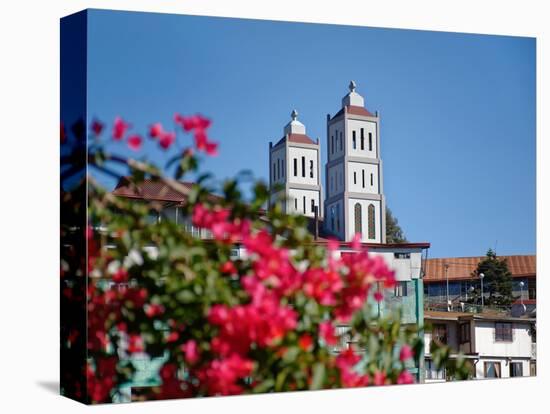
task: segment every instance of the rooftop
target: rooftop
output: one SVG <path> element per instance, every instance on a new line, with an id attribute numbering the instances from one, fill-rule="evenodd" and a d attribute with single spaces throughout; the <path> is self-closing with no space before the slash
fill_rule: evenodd
<path id="1" fill-rule="evenodd" d="M 465 280 L 472 279 L 472 274 L 477 267 L 478 263 L 487 256 L 477 256 L 475 257 L 462 257 L 440 258 L 428 259 L 426 262 L 426 273 L 424 277 L 424 282 L 433 282 L 446 280 L 445 269 L 445 265 L 448 265 L 447 272 L 447 276 L 449 280 Z M 515 255 L 511 256 L 498 256 L 498 259 L 505 259 L 512 276 L 516 278 L 523 277 L 532 277 L 536 276 L 536 255 Z"/>

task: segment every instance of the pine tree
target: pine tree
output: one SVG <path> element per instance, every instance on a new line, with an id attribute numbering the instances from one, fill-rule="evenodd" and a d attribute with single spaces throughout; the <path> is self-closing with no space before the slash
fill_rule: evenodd
<path id="1" fill-rule="evenodd" d="M 484 301 L 485 305 L 494 305 L 509 306 L 515 298 L 512 294 L 512 276 L 509 270 L 505 259 L 499 259 L 493 250 L 489 249 L 486 254 L 486 257 L 478 263 L 476 270 L 471 275 L 478 280 L 480 279 L 480 274 L 484 274 L 483 285 Z M 480 286 L 475 291 L 473 297 L 475 302 L 480 302 L 481 295 Z"/>
<path id="2" fill-rule="evenodd" d="M 394 217 L 390 209 L 386 206 L 386 242 L 390 244 L 393 243 L 407 243 L 407 240 L 399 224 L 397 218 Z"/>

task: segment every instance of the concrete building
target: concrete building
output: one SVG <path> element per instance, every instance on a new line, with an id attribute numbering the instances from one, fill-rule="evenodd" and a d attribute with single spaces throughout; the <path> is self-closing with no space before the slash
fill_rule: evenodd
<path id="1" fill-rule="evenodd" d="M 477 314 L 458 312 L 425 311 L 425 325 L 432 328 L 426 330 L 424 339 L 425 345 L 425 382 L 442 382 L 453 379 L 443 370 L 438 371 L 432 358 L 431 349 L 432 340 L 449 346 L 454 352 L 450 358 L 457 358 L 459 352 L 473 364 L 474 370 L 473 376 L 477 379 L 486 378 L 499 378 L 529 376 L 536 376 L 536 332 L 535 319 L 527 316 L 515 317 L 494 313 Z"/>

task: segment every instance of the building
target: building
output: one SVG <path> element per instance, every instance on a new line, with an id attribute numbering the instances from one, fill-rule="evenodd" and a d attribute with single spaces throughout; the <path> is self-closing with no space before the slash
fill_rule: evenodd
<path id="1" fill-rule="evenodd" d="M 475 379 L 488 378 L 499 378 L 529 376 L 536 376 L 536 332 L 535 319 L 527 316 L 517 317 L 508 316 L 497 313 L 490 313 L 476 314 L 460 312 L 425 311 L 425 325 L 432 328 L 426 330 L 424 339 L 425 345 L 425 382 L 442 382 L 453 379 L 444 370 L 436 370 L 431 353 L 432 340 L 449 346 L 454 352 L 450 358 L 457 358 L 459 352 L 472 363 L 475 368 L 473 374 Z"/>
<path id="2" fill-rule="evenodd" d="M 476 270 L 478 263 L 486 257 L 484 256 L 478 257 L 456 257 L 427 259 L 426 264 L 426 273 L 423 279 L 424 285 L 424 294 L 427 307 L 438 308 L 447 308 L 447 283 L 449 299 L 453 309 L 459 309 L 461 302 L 467 301 L 472 288 L 479 289 L 481 281 L 472 274 Z M 527 312 L 533 312 L 536 306 L 536 255 L 515 255 L 513 256 L 500 256 L 499 259 L 505 259 L 513 278 L 512 287 L 513 295 L 517 298 L 515 306 L 520 307 L 525 304 Z"/>
<path id="3" fill-rule="evenodd" d="M 284 136 L 274 145 L 269 142 L 269 159 L 271 199 L 271 204 L 278 200 L 282 200 L 283 212 L 290 214 L 302 214 L 308 217 L 314 217 L 316 213 L 319 218 L 323 218 L 322 191 L 321 180 L 319 167 L 320 163 L 320 149 L 319 140 L 313 141 L 306 133 L 306 127 L 297 119 L 298 113 L 294 109 L 291 114 L 291 120 L 284 128 Z"/>

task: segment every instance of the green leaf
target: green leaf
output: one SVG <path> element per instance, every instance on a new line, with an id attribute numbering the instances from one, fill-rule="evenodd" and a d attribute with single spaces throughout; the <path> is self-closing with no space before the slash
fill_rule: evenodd
<path id="1" fill-rule="evenodd" d="M 319 363 L 314 364 L 313 369 L 313 375 L 312 382 L 310 388 L 314 390 L 321 389 L 323 385 L 325 377 L 325 366 L 324 364 L 319 362 Z"/>

